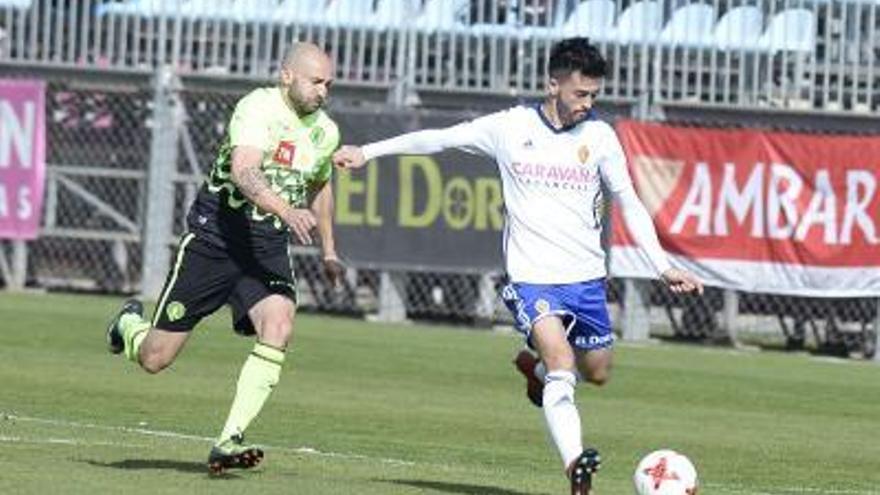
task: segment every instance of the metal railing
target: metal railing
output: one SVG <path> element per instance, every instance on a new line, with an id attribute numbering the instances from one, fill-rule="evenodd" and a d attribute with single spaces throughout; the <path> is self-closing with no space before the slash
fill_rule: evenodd
<path id="1" fill-rule="evenodd" d="M 874 0 L 661 0 L 318 0 L 307 2 L 292 0 L 138 0 L 112 1 L 0 0 L 0 63 L 28 63 L 149 72 L 160 66 L 172 66 L 177 73 L 221 74 L 263 79 L 274 76 L 282 49 L 293 40 L 313 41 L 333 53 L 340 82 L 383 87 L 402 85 L 415 90 L 529 95 L 543 90 L 543 71 L 552 43 L 566 36 L 591 36 L 615 65 L 604 91 L 610 99 L 734 107 L 769 107 L 867 113 L 880 107 L 880 74 L 876 69 L 880 55 L 880 5 Z"/>

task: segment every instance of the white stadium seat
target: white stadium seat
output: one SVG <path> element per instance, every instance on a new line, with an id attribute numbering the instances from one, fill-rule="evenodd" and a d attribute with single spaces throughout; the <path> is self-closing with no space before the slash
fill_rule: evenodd
<path id="1" fill-rule="evenodd" d="M 809 53 L 815 51 L 816 41 L 816 19 L 812 11 L 802 8 L 792 8 L 778 13 L 772 18 L 767 29 L 758 41 L 758 49 L 772 53 L 783 51 Z"/>
<path id="2" fill-rule="evenodd" d="M 597 39 L 608 38 L 612 30 L 615 17 L 615 5 L 614 0 L 586 0 L 578 5 L 562 26 L 562 34 L 567 37 L 576 36 L 584 36 Z"/>
<path id="3" fill-rule="evenodd" d="M 278 0 L 234 0 L 231 10 L 228 12 L 229 18 L 242 22 L 268 22 L 272 20 L 276 10 L 279 6 Z"/>
<path id="4" fill-rule="evenodd" d="M 190 0 L 181 3 L 180 14 L 184 19 L 201 20 L 224 20 L 234 18 L 234 0 Z"/>
<path id="5" fill-rule="evenodd" d="M 323 0 L 320 3 L 313 0 L 282 0 L 272 17 L 275 22 L 286 25 L 291 24 L 314 24 L 322 22 L 325 17 L 326 11 L 322 4 Z"/>
<path id="6" fill-rule="evenodd" d="M 349 26 L 354 27 L 364 25 L 364 21 L 370 18 L 372 14 L 372 1 L 354 0 L 333 0 L 326 9 L 323 18 L 325 25 L 336 28 Z"/>
<path id="7" fill-rule="evenodd" d="M 0 0 L 0 10 L 11 8 L 17 10 L 22 10 L 29 9 L 34 1 L 32 0 Z"/>
<path id="8" fill-rule="evenodd" d="M 715 49 L 723 51 L 734 51 L 739 50 L 750 51 L 755 50 L 763 29 L 763 14 L 759 8 L 754 6 L 738 6 L 725 13 L 716 25 L 713 31 L 711 45 Z"/>
<path id="9" fill-rule="evenodd" d="M 162 15 L 167 15 L 177 11 L 182 7 L 182 2 L 173 0 L 129 0 L 124 2 L 113 2 L 97 5 L 95 9 L 96 15 L 120 15 L 150 17 Z"/>
<path id="10" fill-rule="evenodd" d="M 714 8 L 708 4 L 694 3 L 682 7 L 676 10 L 669 21 L 658 36 L 661 44 L 685 47 L 703 48 L 709 45 L 716 16 Z"/>
<path id="11" fill-rule="evenodd" d="M 380 29 L 385 29 L 403 26 L 409 15 L 415 11 L 412 0 L 379 0 L 376 10 L 368 20 L 367 25 Z"/>
<path id="12" fill-rule="evenodd" d="M 627 9 L 622 12 L 614 29 L 610 34 L 610 40 L 623 44 L 630 43 L 650 42 L 656 40 L 662 25 L 662 11 L 660 3 L 656 1 L 642 1 L 630 5 Z"/>
<path id="13" fill-rule="evenodd" d="M 415 26 L 418 30 L 430 33 L 438 31 L 451 31 L 462 30 L 468 28 L 462 22 L 461 13 L 465 11 L 468 7 L 468 0 L 427 0 L 423 7 L 421 14 L 415 19 Z"/>

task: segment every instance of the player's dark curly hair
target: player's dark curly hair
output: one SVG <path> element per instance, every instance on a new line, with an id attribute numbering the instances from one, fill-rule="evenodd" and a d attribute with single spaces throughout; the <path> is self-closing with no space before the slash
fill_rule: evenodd
<path id="1" fill-rule="evenodd" d="M 610 65 L 601 54 L 596 46 L 590 43 L 589 38 L 583 37 L 575 37 L 561 40 L 552 47 L 547 71 L 551 78 L 559 78 L 567 76 L 573 72 L 579 72 L 585 76 L 595 78 L 602 78 L 606 76 Z"/>

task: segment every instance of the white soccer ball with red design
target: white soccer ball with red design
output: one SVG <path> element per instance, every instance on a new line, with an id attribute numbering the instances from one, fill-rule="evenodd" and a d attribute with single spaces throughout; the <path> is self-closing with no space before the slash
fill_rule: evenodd
<path id="1" fill-rule="evenodd" d="M 657 450 L 645 456 L 639 463 L 634 474 L 635 491 L 639 495 L 696 495 L 698 484 L 697 472 L 692 462 L 684 455 L 672 450 Z"/>

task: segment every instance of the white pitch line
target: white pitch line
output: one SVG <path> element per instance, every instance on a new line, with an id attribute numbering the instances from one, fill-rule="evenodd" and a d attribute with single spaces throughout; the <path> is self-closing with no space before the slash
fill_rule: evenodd
<path id="1" fill-rule="evenodd" d="M 875 491 L 868 491 L 853 489 L 837 489 L 833 488 L 829 489 L 822 488 L 802 487 L 784 487 L 755 489 L 736 485 L 730 485 L 718 483 L 707 483 L 703 486 L 722 490 L 726 493 L 733 493 L 753 495 L 785 495 L 808 494 L 835 495 L 880 495 Z"/>
<path id="2" fill-rule="evenodd" d="M 85 442 L 77 439 L 61 438 L 38 438 L 24 437 L 0 435 L 0 442 L 11 443 L 43 444 L 81 446 L 106 446 L 132 448 L 141 448 L 145 445 L 116 442 Z"/>
<path id="3" fill-rule="evenodd" d="M 15 414 L 0 412 L 0 424 L 4 421 L 9 420 L 53 425 L 70 428 L 89 429 L 129 433 L 155 437 L 194 441 L 209 443 L 213 442 L 215 438 L 194 435 L 164 430 L 155 430 L 144 428 L 137 428 L 122 426 L 113 426 L 56 419 L 21 416 Z M 303 455 L 308 455 L 353 460 L 357 460 L 404 466 L 413 466 L 416 462 L 390 458 L 378 458 L 360 454 L 331 452 L 323 451 L 308 446 L 292 447 L 278 446 L 259 444 L 268 450 L 273 450 Z"/>

